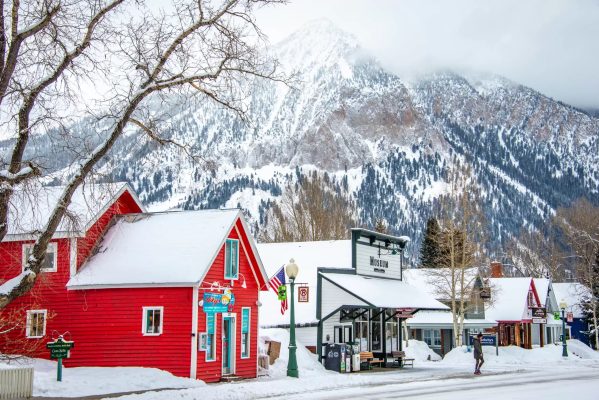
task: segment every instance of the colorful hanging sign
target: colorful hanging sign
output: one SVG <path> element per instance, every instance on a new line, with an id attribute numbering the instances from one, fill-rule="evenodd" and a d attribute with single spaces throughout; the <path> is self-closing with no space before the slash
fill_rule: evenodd
<path id="1" fill-rule="evenodd" d="M 280 285 L 278 288 L 278 300 L 282 301 L 287 299 L 287 287 L 284 285 Z"/>
<path id="2" fill-rule="evenodd" d="M 307 286 L 302 286 L 298 287 L 298 302 L 309 302 L 309 287 Z"/>
<path id="3" fill-rule="evenodd" d="M 205 292 L 203 295 L 203 311 L 208 314 L 221 313 L 231 312 L 235 303 L 235 298 L 230 288 L 226 288 L 223 293 Z"/>
<path id="4" fill-rule="evenodd" d="M 566 318 L 568 323 L 572 323 L 574 319 L 573 314 L 573 312 L 567 312 L 566 314 Z"/>

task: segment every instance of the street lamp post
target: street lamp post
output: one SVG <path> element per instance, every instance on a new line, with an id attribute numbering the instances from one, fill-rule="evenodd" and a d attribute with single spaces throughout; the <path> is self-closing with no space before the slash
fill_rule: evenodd
<path id="1" fill-rule="evenodd" d="M 290 315 L 290 330 L 289 353 L 287 372 L 287 376 L 299 378 L 296 354 L 295 328 L 294 301 L 294 286 L 298 271 L 298 267 L 293 258 L 290 260 L 285 269 L 290 281 L 290 294 L 291 298 Z"/>
<path id="2" fill-rule="evenodd" d="M 567 304 L 562 298 L 562 300 L 559 305 L 561 309 L 562 319 L 562 349 L 563 347 L 562 356 L 564 357 L 568 357 L 567 349 L 566 334 L 565 314 L 565 310 L 567 306 Z"/>

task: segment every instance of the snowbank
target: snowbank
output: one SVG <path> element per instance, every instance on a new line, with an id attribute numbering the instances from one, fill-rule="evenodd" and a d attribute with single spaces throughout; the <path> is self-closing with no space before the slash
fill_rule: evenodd
<path id="1" fill-rule="evenodd" d="M 569 357 L 566 358 L 562 357 L 562 345 L 549 344 L 544 347 L 536 347 L 530 350 L 515 346 L 499 347 L 499 356 L 496 356 L 496 351 L 494 347 L 484 345 L 483 350 L 485 361 L 485 365 L 489 366 L 522 365 L 540 365 L 550 363 L 554 364 L 567 363 L 574 363 L 584 360 L 599 360 L 599 354 L 578 340 L 568 340 L 568 351 Z M 462 346 L 451 350 L 440 363 L 455 365 L 470 364 L 474 364 L 473 353 L 467 351 L 467 346 Z"/>
<path id="2" fill-rule="evenodd" d="M 63 368 L 63 382 L 56 382 L 57 362 L 40 359 L 24 359 L 12 364 L 8 367 L 34 366 L 34 396 L 53 397 L 77 397 L 146 390 L 169 388 L 188 388 L 206 386 L 205 382 L 186 378 L 176 377 L 169 373 L 158 369 L 135 367 L 116 367 L 112 368 L 92 367 Z M 0 369 L 8 366 L 0 363 Z"/>
<path id="3" fill-rule="evenodd" d="M 439 361 L 443 358 L 431 349 L 429 347 L 425 342 L 417 340 L 411 339 L 408 342 L 408 347 L 404 348 L 405 353 L 407 358 L 414 358 L 418 362 L 435 361 Z"/>
<path id="4" fill-rule="evenodd" d="M 274 378 L 278 378 L 285 377 L 287 372 L 289 337 L 289 333 L 286 329 L 277 328 L 263 329 L 260 330 L 260 339 L 263 349 L 265 340 L 273 340 L 281 343 L 281 348 L 280 355 L 273 365 L 269 365 L 268 376 Z M 300 342 L 296 341 L 297 348 L 296 352 L 298 365 L 298 370 L 301 370 L 303 376 L 319 376 L 323 374 L 337 374 L 336 372 L 328 371 L 318 361 L 318 357 L 309 351 Z"/>

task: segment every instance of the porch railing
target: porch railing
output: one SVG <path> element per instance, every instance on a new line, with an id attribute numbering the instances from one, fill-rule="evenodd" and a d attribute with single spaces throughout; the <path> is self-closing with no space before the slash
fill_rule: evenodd
<path id="1" fill-rule="evenodd" d="M 16 368 L 0 369 L 0 400 L 20 398 L 28 398 L 32 396 L 33 388 L 33 381 L 34 369 L 31 367 L 27 367 L 23 368 Z"/>

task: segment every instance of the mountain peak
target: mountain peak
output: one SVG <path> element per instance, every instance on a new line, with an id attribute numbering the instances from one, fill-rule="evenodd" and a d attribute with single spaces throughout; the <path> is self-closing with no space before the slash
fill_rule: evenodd
<path id="1" fill-rule="evenodd" d="M 341 29 L 328 19 L 323 18 L 308 22 L 295 32 L 276 45 L 274 49 L 282 63 L 295 68 L 306 67 L 311 64 L 345 57 L 353 52 L 360 47 L 358 40 L 351 34 Z"/>

